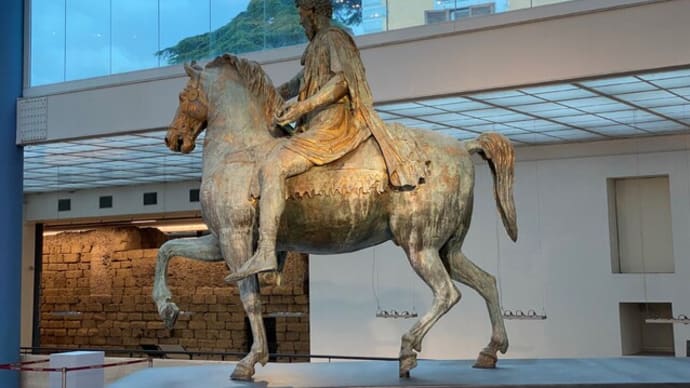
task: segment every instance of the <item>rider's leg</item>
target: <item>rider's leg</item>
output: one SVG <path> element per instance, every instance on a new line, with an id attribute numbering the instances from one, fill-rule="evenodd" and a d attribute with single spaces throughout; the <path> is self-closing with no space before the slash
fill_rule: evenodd
<path id="1" fill-rule="evenodd" d="M 225 278 L 226 282 L 236 281 L 253 274 L 276 269 L 277 262 L 276 255 L 276 239 L 281 217 L 285 207 L 286 178 L 300 174 L 310 169 L 314 165 L 308 159 L 286 148 L 279 147 L 267 158 L 260 171 L 261 185 L 261 196 L 259 202 L 260 215 L 259 219 L 260 233 L 257 252 L 237 270 Z"/>

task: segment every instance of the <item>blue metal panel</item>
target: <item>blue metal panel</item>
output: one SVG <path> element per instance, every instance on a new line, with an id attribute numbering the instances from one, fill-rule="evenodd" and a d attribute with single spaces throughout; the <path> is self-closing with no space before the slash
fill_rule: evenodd
<path id="1" fill-rule="evenodd" d="M 23 0 L 4 0 L 0 14 L 0 53 L 2 57 L 2 70 L 0 74 L 0 257 L 0 304 L 2 311 L 0 315 L 0 364 L 19 361 L 20 327 L 21 263 L 22 231 L 22 148 L 15 145 L 16 121 L 16 99 L 21 95 L 22 87 L 23 37 Z M 19 373 L 12 371 L 0 371 L 0 387 L 19 387 Z"/>

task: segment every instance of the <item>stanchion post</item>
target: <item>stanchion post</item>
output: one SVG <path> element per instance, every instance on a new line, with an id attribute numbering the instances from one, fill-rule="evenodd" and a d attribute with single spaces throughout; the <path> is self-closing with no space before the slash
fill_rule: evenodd
<path id="1" fill-rule="evenodd" d="M 62 368 L 61 369 L 62 384 L 62 388 L 67 388 L 67 368 L 64 367 Z"/>
<path id="2" fill-rule="evenodd" d="M 153 367 L 153 358 L 149 357 L 148 360 L 148 367 L 151 368 Z"/>

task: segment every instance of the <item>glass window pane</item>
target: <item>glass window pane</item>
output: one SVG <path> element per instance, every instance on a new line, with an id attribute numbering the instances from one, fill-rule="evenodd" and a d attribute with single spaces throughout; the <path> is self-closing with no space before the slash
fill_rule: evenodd
<path id="1" fill-rule="evenodd" d="M 158 49 L 158 0 L 118 0 L 112 2 L 112 73 L 118 73 L 156 67 L 159 61 L 156 53 Z"/>
<path id="2" fill-rule="evenodd" d="M 65 60 L 65 35 L 64 2 L 51 0 L 33 0 L 31 10 L 31 59 L 30 82 L 31 86 L 60 82 L 64 81 L 65 70 L 64 66 Z"/>
<path id="3" fill-rule="evenodd" d="M 109 74 L 110 54 L 110 0 L 66 0 L 66 80 L 81 79 Z"/>
<path id="4" fill-rule="evenodd" d="M 210 5 L 208 0 L 203 1 L 195 0 L 166 0 L 160 2 L 160 50 L 167 50 L 161 60 L 161 65 L 179 63 L 208 58 L 210 50 L 209 46 L 210 16 Z"/>
<path id="5" fill-rule="evenodd" d="M 237 0 L 233 1 L 223 0 L 210 0 L 210 19 L 211 37 L 210 35 L 211 56 L 219 55 L 224 52 L 218 47 L 220 46 L 218 39 L 222 32 L 229 30 L 232 26 L 230 25 L 238 15 L 246 10 L 250 0 Z"/>

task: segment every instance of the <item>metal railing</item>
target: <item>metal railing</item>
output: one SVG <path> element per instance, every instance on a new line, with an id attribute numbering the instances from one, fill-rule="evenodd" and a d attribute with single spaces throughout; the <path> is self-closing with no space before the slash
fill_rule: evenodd
<path id="1" fill-rule="evenodd" d="M 189 360 L 207 360 L 211 358 L 219 358 L 223 361 L 230 359 L 235 359 L 239 360 L 247 354 L 246 352 L 219 352 L 197 351 L 176 351 L 158 350 L 114 348 L 79 348 L 45 347 L 21 347 L 21 354 L 47 354 L 60 352 L 77 351 L 101 351 L 110 356 L 118 357 L 127 357 L 131 358 L 142 355 L 149 358 L 165 358 L 171 355 L 183 355 L 187 356 Z M 324 359 L 330 362 L 334 360 L 386 361 L 398 361 L 398 358 L 386 357 L 352 356 L 290 353 L 269 353 L 270 359 L 287 359 L 289 363 L 297 360 Z"/>
<path id="2" fill-rule="evenodd" d="M 68 373 L 87 370 L 102 369 L 118 366 L 130 365 L 147 362 L 150 369 L 153 365 L 153 361 L 151 357 L 144 359 L 140 359 L 117 362 L 83 366 L 71 367 L 36 367 L 30 365 L 34 365 L 49 362 L 50 360 L 46 359 L 6 364 L 0 364 L 0 370 L 9 370 L 35 372 L 61 372 L 61 387 L 66 388 Z"/>

